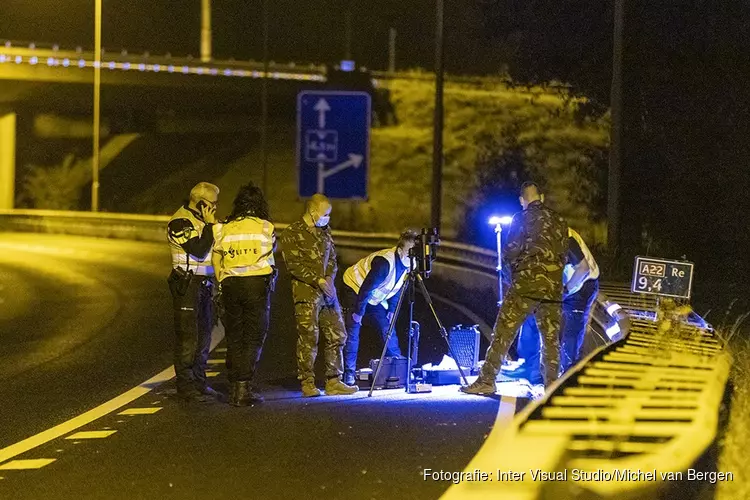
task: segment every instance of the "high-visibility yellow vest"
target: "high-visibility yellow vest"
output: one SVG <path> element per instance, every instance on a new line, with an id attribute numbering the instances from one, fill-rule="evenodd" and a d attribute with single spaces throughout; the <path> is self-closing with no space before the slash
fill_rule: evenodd
<path id="1" fill-rule="evenodd" d="M 184 271 L 188 269 L 192 271 L 197 275 L 208 276 L 214 276 L 214 271 L 211 262 L 211 251 L 210 248 L 205 257 L 197 258 L 191 254 L 189 257 L 189 267 L 187 254 L 181 245 L 191 239 L 196 237 L 200 238 L 206 223 L 196 217 L 193 212 L 183 206 L 170 218 L 170 223 L 176 219 L 187 219 L 193 226 L 187 227 L 179 234 L 173 235 L 168 230 L 168 237 L 172 259 L 172 264 L 173 268 L 181 267 Z"/>
<path id="2" fill-rule="evenodd" d="M 599 278 L 599 268 L 589 249 L 583 240 L 579 233 L 569 227 L 569 237 L 573 238 L 576 240 L 582 251 L 589 268 L 589 272 L 585 281 L 597 279 Z M 567 264 L 564 269 L 564 281 L 567 282 L 574 273 L 573 265 Z M 571 290 L 570 293 L 574 293 L 578 291 L 577 289 L 575 290 Z"/>
<path id="3" fill-rule="evenodd" d="M 217 276 L 219 281 L 230 276 L 259 276 L 271 274 L 275 263 L 273 251 L 274 226 L 269 221 L 253 217 L 246 217 L 224 224 L 215 224 L 214 229 L 214 245 L 213 250 Z"/>
<path id="4" fill-rule="evenodd" d="M 375 289 L 373 291 L 368 301 L 370 305 L 382 305 L 387 309 L 387 300 L 394 296 L 399 292 L 408 273 L 404 273 L 397 281 L 396 276 L 396 252 L 397 248 L 395 247 L 373 253 L 366 257 L 347 269 L 344 274 L 344 283 L 358 293 L 367 275 L 371 269 L 373 259 L 377 257 L 385 258 L 389 262 L 390 266 L 389 274 L 383 283 Z"/>

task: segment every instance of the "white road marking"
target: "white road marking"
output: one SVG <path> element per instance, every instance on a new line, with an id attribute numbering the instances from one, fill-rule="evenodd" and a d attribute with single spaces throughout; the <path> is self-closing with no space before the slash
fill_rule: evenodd
<path id="1" fill-rule="evenodd" d="M 148 393 L 161 384 L 172 379 L 175 375 L 174 367 L 171 366 L 158 374 L 126 392 L 101 405 L 78 416 L 49 429 L 4 448 L 0 449 L 0 463 L 5 462 L 10 459 L 65 435 L 117 410 Z M 212 351 L 224 337 L 224 329 L 214 329 L 211 348 Z"/>
<path id="2" fill-rule="evenodd" d="M 145 415 L 154 414 L 161 410 L 161 407 L 155 407 L 151 408 L 130 408 L 119 413 L 118 415 Z"/>
<path id="3" fill-rule="evenodd" d="M 85 439 L 100 439 L 108 437 L 117 432 L 116 430 L 111 430 L 107 431 L 85 431 L 79 432 L 65 438 L 66 440 Z"/>
<path id="4" fill-rule="evenodd" d="M 0 466 L 0 470 L 21 470 L 38 469 L 50 464 L 57 459 L 27 459 L 25 460 L 14 460 L 1 465 Z"/>

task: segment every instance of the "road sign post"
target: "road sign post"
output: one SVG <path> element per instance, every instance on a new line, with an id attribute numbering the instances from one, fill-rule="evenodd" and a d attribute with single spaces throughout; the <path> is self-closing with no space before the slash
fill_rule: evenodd
<path id="1" fill-rule="evenodd" d="M 692 286 L 694 264 L 690 262 L 664 260 L 638 256 L 635 262 L 633 278 L 631 292 L 685 299 L 690 299 Z"/>
<path id="2" fill-rule="evenodd" d="M 371 110 L 371 100 L 369 94 L 362 92 L 304 91 L 298 95 L 297 116 L 297 164 L 299 176 L 299 196 L 306 199 L 316 193 L 321 193 L 332 199 L 366 200 L 369 163 L 369 145 Z"/>

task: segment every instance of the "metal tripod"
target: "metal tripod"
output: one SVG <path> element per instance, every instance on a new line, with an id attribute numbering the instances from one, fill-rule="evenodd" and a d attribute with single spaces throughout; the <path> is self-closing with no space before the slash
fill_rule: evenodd
<path id="1" fill-rule="evenodd" d="M 410 330 L 413 320 L 413 308 L 415 300 L 415 292 L 417 283 L 437 323 L 441 335 L 447 344 L 450 355 L 455 360 L 462 379 L 464 384 L 468 385 L 465 375 L 453 351 L 449 341 L 448 333 L 438 316 L 421 274 L 416 270 L 411 270 L 403 284 L 397 305 L 390 323 L 387 336 L 384 340 L 384 346 L 373 380 L 368 396 L 371 397 L 375 387 L 375 383 L 381 371 L 389 342 L 394 332 L 399 313 L 403 303 L 405 296 L 409 295 L 409 317 Z M 409 384 L 411 377 L 412 368 L 411 364 L 412 360 L 411 338 L 410 337 L 407 364 L 407 372 L 406 389 L 408 393 Z"/>

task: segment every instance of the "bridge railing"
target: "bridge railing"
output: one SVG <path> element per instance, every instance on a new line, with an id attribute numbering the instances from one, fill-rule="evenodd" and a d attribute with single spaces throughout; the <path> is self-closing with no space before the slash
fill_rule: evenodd
<path id="1" fill-rule="evenodd" d="M 526 472 L 524 479 L 499 485 L 497 477 L 494 483 L 464 482 L 449 489 L 444 498 L 493 497 L 500 487 L 505 498 L 529 499 L 546 498 L 611 498 L 655 498 L 672 485 L 670 473 L 685 475 L 714 442 L 717 434 L 719 410 L 725 393 L 731 361 L 715 331 L 684 316 L 663 316 L 654 321 L 628 314 L 641 306 L 623 287 L 609 285 L 598 298 L 593 311 L 590 329 L 600 335 L 603 341 L 591 348 L 586 357 L 552 386 L 543 400 L 531 404 L 515 417 L 512 425 L 497 439 L 489 439 L 466 470 Z M 0 210 L 0 231 L 52 233 L 137 240 L 166 243 L 167 216 L 28 210 Z M 457 301 L 463 300 L 469 309 L 496 310 L 496 255 L 492 251 L 445 240 L 439 248 L 434 274 L 451 284 Z M 334 231 L 337 247 L 349 262 L 371 251 L 393 245 L 398 235 Z M 530 470 L 546 472 L 551 480 L 543 481 L 532 475 Z M 287 225 L 277 224 L 280 231 Z"/>

